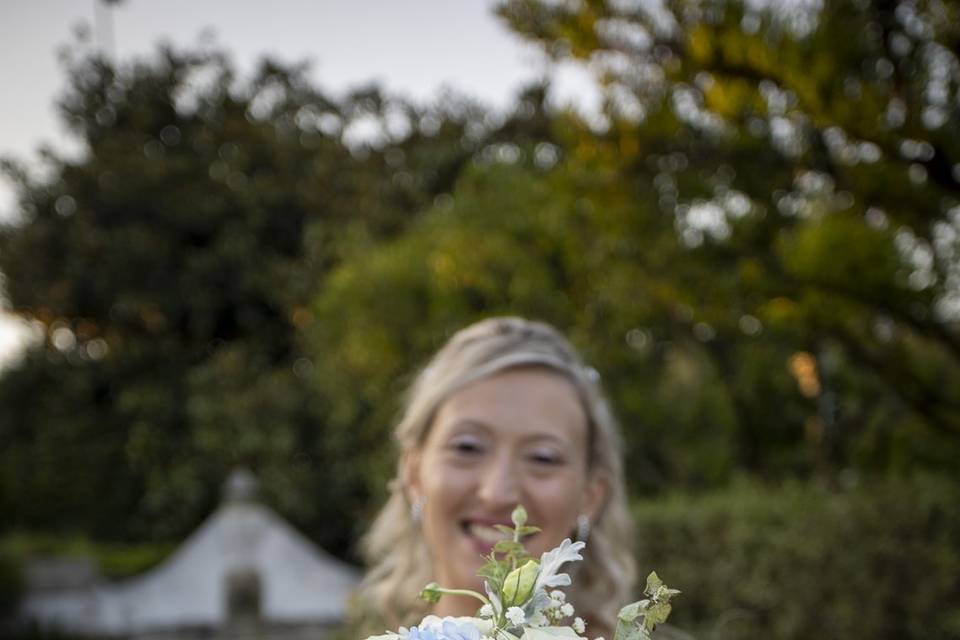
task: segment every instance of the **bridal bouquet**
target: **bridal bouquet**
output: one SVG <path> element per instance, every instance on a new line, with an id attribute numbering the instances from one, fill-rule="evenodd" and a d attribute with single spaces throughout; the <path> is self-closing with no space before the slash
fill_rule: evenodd
<path id="1" fill-rule="evenodd" d="M 368 638 L 374 640 L 578 640 L 585 632 L 585 624 L 558 588 L 571 584 L 569 574 L 560 572 L 561 566 L 568 562 L 582 560 L 580 552 L 585 546 L 585 542 L 572 542 L 567 538 L 557 547 L 543 554 L 538 562 L 527 553 L 520 539 L 540 530 L 526 524 L 527 514 L 521 505 L 512 514 L 513 527 L 497 525 L 505 537 L 495 545 L 478 574 L 484 578 L 485 595 L 470 590 L 448 589 L 434 583 L 427 585 L 420 594 L 421 599 L 435 603 L 444 595 L 465 595 L 475 597 L 480 603 L 477 617 L 441 618 L 429 614 L 416 626 Z M 650 640 L 653 629 L 667 619 L 671 609 L 670 600 L 680 591 L 666 587 L 653 571 L 648 577 L 645 592 L 646 598 L 623 607 L 619 614 L 614 640 Z M 572 617 L 572 623 L 563 624 Z"/>

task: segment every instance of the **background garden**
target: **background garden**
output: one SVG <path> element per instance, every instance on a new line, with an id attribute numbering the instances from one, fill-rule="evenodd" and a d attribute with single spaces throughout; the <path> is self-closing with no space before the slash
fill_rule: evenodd
<path id="1" fill-rule="evenodd" d="M 683 592 L 671 621 L 703 638 L 960 638 L 960 78 L 960 5 L 944 1 L 849 0 L 787 3 L 675 0 L 662 3 L 514 1 L 499 7 L 504 23 L 557 58 L 587 60 L 606 88 L 603 115 L 589 118 L 546 106 L 547 85 L 530 85 L 504 114 L 452 94 L 418 106 L 371 88 L 335 99 L 309 83 L 303 67 L 267 60 L 253 77 L 238 77 L 223 51 L 160 49 L 151 59 L 113 64 L 78 51 L 67 63 L 71 78 L 59 109 L 86 152 L 80 160 L 49 156 L 50 175 L 34 178 L 11 160 L 3 168 L 19 185 L 19 220 L 0 228 L 0 270 L 11 310 L 42 328 L 43 339 L 0 375 L 0 538 L 3 602 L 12 607 L 18 587 L 17 560 L 32 551 L 79 551 L 96 555 L 112 575 L 129 575 L 157 561 L 213 510 L 224 478 L 239 464 L 256 470 L 269 503 L 325 549 L 356 563 L 356 541 L 385 495 L 395 453 L 389 436 L 403 391 L 422 362 L 456 329 L 483 316 L 513 314 L 548 320 L 564 330 L 601 374 L 623 428 L 642 574 L 652 569 Z"/>

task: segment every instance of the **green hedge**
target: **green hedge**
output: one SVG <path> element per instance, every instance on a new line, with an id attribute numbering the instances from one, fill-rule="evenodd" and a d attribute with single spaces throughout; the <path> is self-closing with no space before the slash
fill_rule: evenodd
<path id="1" fill-rule="evenodd" d="M 13 614 L 18 604 L 22 591 L 23 579 L 21 566 L 14 556 L 0 549 L 0 623 Z"/>
<path id="2" fill-rule="evenodd" d="M 17 558 L 61 556 L 91 558 L 104 577 L 111 579 L 120 579 L 140 574 L 154 567 L 166 558 L 176 546 L 169 543 L 124 544 L 95 542 L 83 537 L 28 533 L 11 533 L 0 538 L 0 557 Z"/>
<path id="3" fill-rule="evenodd" d="M 701 497 L 677 496 L 639 503 L 635 506 L 641 574 L 655 569 L 665 582 L 684 591 L 677 599 L 671 622 L 704 640 L 873 639 L 960 639 L 960 489 L 948 480 L 927 477 L 903 480 L 862 481 L 857 489 L 837 493 L 800 485 L 768 490 L 747 484 Z"/>

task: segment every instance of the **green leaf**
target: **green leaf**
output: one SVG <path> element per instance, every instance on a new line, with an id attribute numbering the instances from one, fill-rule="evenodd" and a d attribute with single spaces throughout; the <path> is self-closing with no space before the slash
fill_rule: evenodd
<path id="1" fill-rule="evenodd" d="M 621 619 L 618 623 L 616 629 L 614 636 L 614 640 L 649 640 L 650 637 L 645 628 L 633 622 L 626 622 Z"/>
<path id="2" fill-rule="evenodd" d="M 625 606 L 621 609 L 618 615 L 618 620 L 628 623 L 632 623 L 636 618 L 642 614 L 649 602 L 646 600 L 635 602 Z"/>
<path id="3" fill-rule="evenodd" d="M 499 553 L 512 554 L 524 553 L 524 549 L 521 543 L 515 542 L 512 540 L 500 540 L 494 546 L 494 551 Z"/>
<path id="4" fill-rule="evenodd" d="M 653 631 L 657 625 L 666 621 L 671 611 L 671 604 L 662 602 L 653 605 L 648 609 L 644 617 L 644 626 L 649 631 Z"/>
<path id="5" fill-rule="evenodd" d="M 478 572 L 477 576 L 488 578 L 491 585 L 496 591 L 500 591 L 505 576 L 509 573 L 510 567 L 508 563 L 504 561 L 497 560 L 493 554 L 486 557 L 487 561 Z"/>
<path id="6" fill-rule="evenodd" d="M 654 570 L 648 576 L 644 593 L 651 597 L 655 596 L 660 588 L 663 587 L 663 583 Z"/>

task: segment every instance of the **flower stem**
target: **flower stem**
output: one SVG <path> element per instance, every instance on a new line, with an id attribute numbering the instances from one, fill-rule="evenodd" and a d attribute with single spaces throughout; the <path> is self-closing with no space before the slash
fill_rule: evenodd
<path id="1" fill-rule="evenodd" d="M 441 587 L 435 587 L 434 590 L 445 595 L 460 595 L 473 597 L 479 600 L 484 604 L 491 604 L 488 599 L 476 591 L 463 589 L 449 589 Z"/>

